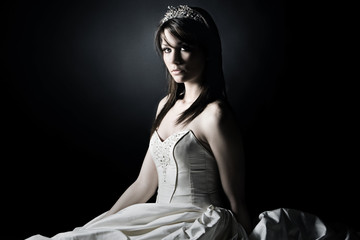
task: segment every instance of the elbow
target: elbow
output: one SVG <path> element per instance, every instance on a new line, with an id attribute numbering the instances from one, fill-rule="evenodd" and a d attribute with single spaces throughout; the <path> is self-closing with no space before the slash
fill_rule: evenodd
<path id="1" fill-rule="evenodd" d="M 249 234 L 252 228 L 252 227 L 249 215 L 243 194 L 237 197 L 236 198 L 233 194 L 232 197 L 228 197 L 230 203 L 231 209 L 232 213 L 233 211 L 234 216 L 238 223 L 240 223 L 247 233 Z"/>
<path id="2" fill-rule="evenodd" d="M 231 211 L 236 215 L 243 211 L 246 207 L 244 195 L 241 191 L 237 189 L 232 191 L 229 190 L 231 189 L 224 189 L 231 208 Z"/>

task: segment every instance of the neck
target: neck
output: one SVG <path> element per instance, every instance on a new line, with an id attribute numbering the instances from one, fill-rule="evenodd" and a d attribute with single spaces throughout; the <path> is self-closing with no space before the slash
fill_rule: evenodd
<path id="1" fill-rule="evenodd" d="M 185 94 L 183 98 L 183 102 L 186 103 L 193 103 L 199 96 L 201 92 L 201 86 L 197 83 L 186 82 L 185 84 L 184 82 L 185 90 Z"/>

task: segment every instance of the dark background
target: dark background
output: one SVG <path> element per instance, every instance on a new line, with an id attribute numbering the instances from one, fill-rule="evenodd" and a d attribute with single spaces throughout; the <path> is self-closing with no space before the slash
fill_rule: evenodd
<path id="1" fill-rule="evenodd" d="M 252 220 L 256 223 L 259 212 L 282 207 L 293 208 L 312 213 L 331 223 L 344 224 L 359 231 L 358 170 L 356 166 L 359 156 L 355 151 L 355 122 L 352 112 L 356 112 L 354 86 L 349 83 L 342 54 L 344 46 L 337 14 L 329 12 L 338 6 L 291 3 L 281 1 L 219 1 L 157 1 L 133 0 L 128 2 L 114 1 L 15 1 L 4 6 L 5 30 L 4 66 L 2 104 L 2 199 L 4 230 L 9 239 L 22 239 L 38 233 L 48 236 L 80 226 L 110 208 L 122 193 L 136 178 L 148 145 L 149 133 L 158 102 L 166 93 L 164 67 L 155 52 L 153 41 L 154 32 L 168 5 L 186 4 L 203 7 L 210 12 L 218 26 L 222 38 L 224 67 L 229 97 L 243 133 L 246 160 L 247 199 Z"/>

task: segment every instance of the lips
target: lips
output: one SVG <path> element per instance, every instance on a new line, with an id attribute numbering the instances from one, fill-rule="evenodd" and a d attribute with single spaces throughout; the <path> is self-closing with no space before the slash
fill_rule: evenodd
<path id="1" fill-rule="evenodd" d="M 175 69 L 171 70 L 171 73 L 177 75 L 177 74 L 181 74 L 184 70 L 180 69 Z"/>

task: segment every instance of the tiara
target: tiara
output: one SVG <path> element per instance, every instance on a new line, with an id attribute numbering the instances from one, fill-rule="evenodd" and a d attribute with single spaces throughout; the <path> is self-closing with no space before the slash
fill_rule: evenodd
<path id="1" fill-rule="evenodd" d="M 171 19 L 178 18 L 187 18 L 192 19 L 196 21 L 198 21 L 202 23 L 206 23 L 205 22 L 203 18 L 198 12 L 186 5 L 180 5 L 176 7 L 170 6 L 168 6 L 168 9 L 164 16 L 164 17 L 161 21 L 162 24 Z"/>

